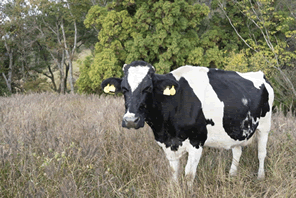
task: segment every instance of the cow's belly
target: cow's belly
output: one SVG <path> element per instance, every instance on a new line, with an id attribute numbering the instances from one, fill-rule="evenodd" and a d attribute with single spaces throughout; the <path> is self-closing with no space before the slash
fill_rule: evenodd
<path id="1" fill-rule="evenodd" d="M 230 149 L 236 146 L 245 146 L 251 143 L 253 139 L 254 135 L 249 139 L 241 140 L 235 140 L 230 137 L 223 129 L 218 129 L 214 130 L 210 129 L 212 127 L 208 127 L 208 134 L 207 139 L 205 142 L 204 146 L 209 147 L 219 148 Z"/>

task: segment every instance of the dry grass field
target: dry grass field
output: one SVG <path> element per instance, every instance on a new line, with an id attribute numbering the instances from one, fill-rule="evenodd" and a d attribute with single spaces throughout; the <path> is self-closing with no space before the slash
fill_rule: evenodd
<path id="1" fill-rule="evenodd" d="M 155 142 L 151 129 L 147 126 L 138 130 L 129 130 L 121 128 L 121 119 L 124 112 L 123 99 L 118 97 L 101 96 L 61 95 L 46 93 L 42 94 L 18 95 L 0 98 L 0 197 L 153 197 L 179 197 L 268 197 L 296 197 L 296 118 L 289 115 L 285 117 L 279 113 L 274 113 L 272 128 L 268 144 L 268 154 L 266 160 L 266 179 L 260 182 L 256 178 L 258 164 L 256 144 L 244 148 L 237 177 L 228 177 L 232 156 L 231 151 L 209 148 L 205 148 L 198 169 L 193 189 L 189 191 L 184 185 L 184 178 L 180 177 L 180 185 L 170 184 L 168 163 L 161 148 Z M 184 170 L 185 162 L 185 157 L 181 162 Z"/>

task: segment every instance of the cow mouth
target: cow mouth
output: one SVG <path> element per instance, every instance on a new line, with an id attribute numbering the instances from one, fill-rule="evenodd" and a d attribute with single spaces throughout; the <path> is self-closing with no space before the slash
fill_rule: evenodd
<path id="1" fill-rule="evenodd" d="M 138 129 L 143 127 L 140 126 L 123 126 L 124 128 L 131 129 Z"/>
<path id="2" fill-rule="evenodd" d="M 138 117 L 134 118 L 123 118 L 122 123 L 122 127 L 129 129 L 138 129 L 144 127 L 144 124 L 142 123 L 140 118 Z"/>

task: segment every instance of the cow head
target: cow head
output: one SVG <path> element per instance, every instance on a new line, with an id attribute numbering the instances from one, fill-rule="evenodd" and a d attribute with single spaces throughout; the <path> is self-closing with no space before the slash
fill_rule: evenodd
<path id="1" fill-rule="evenodd" d="M 135 61 L 128 65 L 126 63 L 123 67 L 124 75 L 122 79 L 118 78 L 110 78 L 103 81 L 101 85 L 105 93 L 116 93 L 121 92 L 124 94 L 125 102 L 125 114 L 122 121 L 122 126 L 128 128 L 133 128 L 137 129 L 144 126 L 144 124 L 149 109 L 153 106 L 153 102 L 157 97 L 154 96 L 167 97 L 171 97 L 175 95 L 178 89 L 179 85 L 177 81 L 173 78 L 169 78 L 164 75 L 155 75 L 155 68 L 151 65 L 143 61 Z"/>

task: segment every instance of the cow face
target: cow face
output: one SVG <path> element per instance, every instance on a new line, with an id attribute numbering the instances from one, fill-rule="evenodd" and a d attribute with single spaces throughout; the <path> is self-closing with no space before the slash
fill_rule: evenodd
<path id="1" fill-rule="evenodd" d="M 153 66 L 143 61 L 135 61 L 128 65 L 125 64 L 123 68 L 124 73 L 124 77 L 122 79 L 116 78 L 111 78 L 107 79 L 102 82 L 102 88 L 105 93 L 114 93 L 121 92 L 124 94 L 125 102 L 125 114 L 122 121 L 122 126 L 128 128 L 133 128 L 137 129 L 144 126 L 145 121 L 149 108 L 147 107 L 152 107 L 155 94 L 162 95 L 162 97 L 169 97 L 175 95 L 178 87 L 178 83 L 174 80 L 165 78 L 166 77 L 155 76 L 155 70 Z"/>

